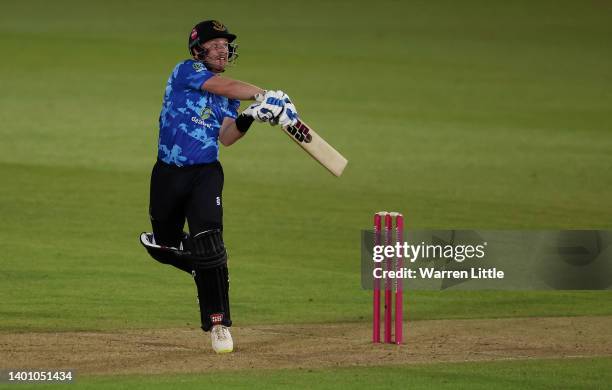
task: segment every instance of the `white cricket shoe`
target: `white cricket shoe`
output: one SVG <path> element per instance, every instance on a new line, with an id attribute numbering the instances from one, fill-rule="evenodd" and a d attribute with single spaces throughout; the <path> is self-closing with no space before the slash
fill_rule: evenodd
<path id="1" fill-rule="evenodd" d="M 224 353 L 229 353 L 233 351 L 233 340 L 230 332 L 228 327 L 221 325 L 214 325 L 211 331 L 211 337 L 212 347 L 215 352 L 219 354 Z"/>

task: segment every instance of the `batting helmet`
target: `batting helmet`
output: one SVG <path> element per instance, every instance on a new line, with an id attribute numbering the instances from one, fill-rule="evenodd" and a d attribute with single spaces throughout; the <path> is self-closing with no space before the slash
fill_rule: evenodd
<path id="1" fill-rule="evenodd" d="M 200 46 L 207 41 L 216 38 L 226 38 L 230 44 L 232 42 L 236 39 L 236 35 L 230 33 L 226 26 L 221 22 L 214 20 L 209 20 L 198 23 L 190 32 L 188 48 L 191 54 L 194 55 L 193 49 Z"/>

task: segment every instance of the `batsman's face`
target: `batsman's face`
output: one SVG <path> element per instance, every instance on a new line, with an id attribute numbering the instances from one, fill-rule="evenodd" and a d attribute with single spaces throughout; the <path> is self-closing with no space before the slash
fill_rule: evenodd
<path id="1" fill-rule="evenodd" d="M 228 61 L 229 50 L 228 41 L 226 38 L 217 38 L 208 41 L 204 43 L 203 47 L 205 50 L 205 61 L 210 67 L 212 71 L 217 72 L 222 72 L 227 65 Z"/>

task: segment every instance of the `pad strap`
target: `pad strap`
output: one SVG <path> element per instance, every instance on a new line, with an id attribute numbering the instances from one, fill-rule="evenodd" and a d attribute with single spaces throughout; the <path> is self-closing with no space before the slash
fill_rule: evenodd
<path id="1" fill-rule="evenodd" d="M 217 229 L 216 229 L 197 234 L 191 241 L 193 245 L 193 251 L 189 250 L 183 250 L 173 247 L 168 247 L 157 245 L 152 238 L 152 234 L 148 233 L 142 233 L 140 237 L 140 241 L 151 257 L 164 264 L 170 264 L 178 267 L 183 270 L 190 273 L 194 268 L 203 269 L 208 269 L 220 267 L 227 263 L 227 254 L 221 236 L 221 231 Z"/>

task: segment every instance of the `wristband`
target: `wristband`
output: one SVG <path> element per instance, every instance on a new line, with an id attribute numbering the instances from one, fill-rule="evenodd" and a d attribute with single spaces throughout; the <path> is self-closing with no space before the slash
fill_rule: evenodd
<path id="1" fill-rule="evenodd" d="M 243 113 L 239 115 L 238 116 L 235 121 L 236 128 L 243 134 L 247 132 L 254 120 L 255 119 L 251 116 Z"/>

